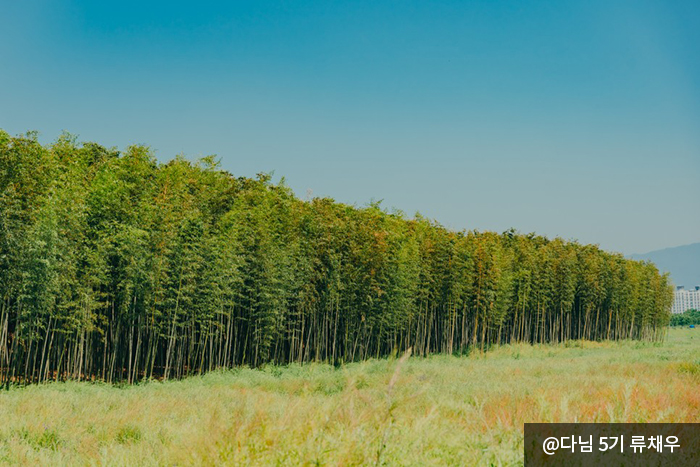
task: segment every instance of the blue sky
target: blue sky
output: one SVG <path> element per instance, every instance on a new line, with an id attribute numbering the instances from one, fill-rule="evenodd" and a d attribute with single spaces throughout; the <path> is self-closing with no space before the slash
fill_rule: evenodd
<path id="1" fill-rule="evenodd" d="M 148 143 L 162 162 L 181 152 L 190 157 L 219 154 L 224 168 L 239 176 L 274 171 L 276 177 L 283 176 L 299 196 L 326 196 L 360 206 L 376 198 L 411 215 L 417 211 L 455 229 L 504 230 L 511 227 L 593 244 L 628 254 L 700 241 L 700 4 L 696 1 L 469 1 L 243 2 L 28 1 L 5 4 L 0 19 L 0 127 L 13 134 L 38 129 L 44 142 L 53 141 L 64 129 L 84 140 L 122 148 L 132 143 Z"/>

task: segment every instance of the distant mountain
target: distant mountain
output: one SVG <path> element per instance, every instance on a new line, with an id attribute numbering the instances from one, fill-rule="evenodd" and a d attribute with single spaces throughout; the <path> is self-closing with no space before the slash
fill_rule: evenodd
<path id="1" fill-rule="evenodd" d="M 649 260 L 656 264 L 660 271 L 669 272 L 672 280 L 675 285 L 684 285 L 687 289 L 700 284 L 700 243 L 693 244 L 654 251 L 644 254 L 640 254 L 630 255 L 630 258 L 637 260 Z"/>

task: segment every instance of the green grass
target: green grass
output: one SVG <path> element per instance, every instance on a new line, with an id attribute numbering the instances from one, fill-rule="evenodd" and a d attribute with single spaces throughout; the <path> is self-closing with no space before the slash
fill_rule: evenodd
<path id="1" fill-rule="evenodd" d="M 440 356 L 421 358 L 373 360 L 337 368 L 319 364 L 217 372 L 185 380 L 125 387 L 86 383 L 57 383 L 0 391 L 0 463 L 36 465 L 210 465 L 214 464 L 337 465 L 370 464 L 411 465 L 522 465 L 523 422 L 697 422 L 700 411 L 700 331 L 687 329 L 671 329 L 667 341 L 659 344 L 635 342 L 576 342 L 558 346 L 511 345 L 464 357 Z"/>

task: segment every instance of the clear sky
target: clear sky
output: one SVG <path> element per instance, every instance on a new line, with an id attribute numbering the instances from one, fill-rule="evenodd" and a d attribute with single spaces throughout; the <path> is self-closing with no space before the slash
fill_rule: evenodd
<path id="1" fill-rule="evenodd" d="M 700 3 L 696 0 L 579 1 L 288 1 L 282 2 L 142 1 L 42 1 L 3 2 L 0 17 L 0 127 L 13 134 L 38 129 L 43 142 L 53 141 L 64 129 L 84 140 L 122 148 L 133 143 L 148 143 L 162 162 L 181 152 L 190 157 L 219 154 L 224 168 L 239 176 L 274 171 L 276 178 L 283 176 L 299 196 L 329 196 L 339 201 L 363 205 L 374 199 L 412 215 L 417 211 L 455 229 L 504 230 L 511 227 L 593 244 L 630 254 L 700 241 Z"/>

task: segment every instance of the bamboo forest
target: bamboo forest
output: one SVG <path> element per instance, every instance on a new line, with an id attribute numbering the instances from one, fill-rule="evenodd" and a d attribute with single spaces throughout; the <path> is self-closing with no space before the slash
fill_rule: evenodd
<path id="1" fill-rule="evenodd" d="M 51 144 L 42 144 L 33 132 L 14 137 L 0 130 L 0 381 L 7 384 L 73 379 L 131 383 L 151 379 L 172 379 L 222 368 L 318 361 L 336 364 L 392 355 L 410 349 L 417 356 L 439 353 L 462 354 L 508 343 L 559 343 L 570 340 L 663 339 L 669 322 L 672 291 L 668 278 L 651 263 L 630 260 L 595 246 L 509 230 L 505 232 L 453 231 L 419 215 L 412 218 L 374 203 L 360 208 L 325 198 L 299 199 L 283 180 L 275 184 L 268 173 L 249 178 L 230 175 L 212 155 L 194 162 L 181 157 L 161 163 L 147 146 L 132 146 L 121 152 L 65 134 Z"/>

